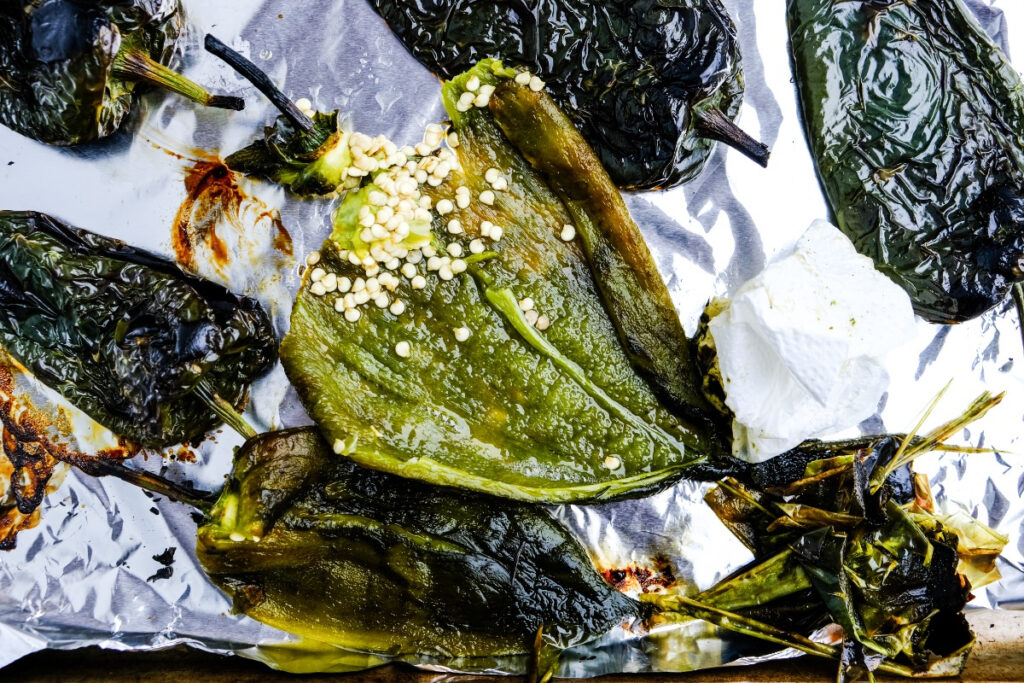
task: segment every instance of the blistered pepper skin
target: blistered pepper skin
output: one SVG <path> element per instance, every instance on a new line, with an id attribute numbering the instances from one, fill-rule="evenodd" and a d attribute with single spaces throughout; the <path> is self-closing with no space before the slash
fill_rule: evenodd
<path id="1" fill-rule="evenodd" d="M 438 75 L 450 80 L 484 58 L 502 59 L 508 66 L 525 67 L 543 81 L 547 90 L 577 125 L 619 187 L 639 189 L 674 186 L 698 176 L 714 149 L 714 141 L 697 133 L 697 111 L 719 109 L 729 120 L 738 117 L 744 87 L 735 27 L 719 0 L 613 2 L 585 0 L 541 0 L 529 3 L 520 0 L 468 3 L 459 1 L 373 0 L 372 4 L 415 57 Z"/>
<path id="2" fill-rule="evenodd" d="M 860 250 L 909 293 L 918 314 L 935 323 L 968 321 L 1000 303 L 1022 277 L 1021 262 L 1024 257 L 1024 84 L 1004 54 L 990 40 L 960 0 L 872 1 L 788 0 L 788 13 L 794 70 L 807 133 L 820 178 L 839 225 Z"/>
<path id="3" fill-rule="evenodd" d="M 276 340 L 267 314 L 255 300 L 234 295 L 218 285 L 182 272 L 171 262 L 112 239 L 71 227 L 45 215 L 32 212 L 0 212 L 0 345 L 42 381 L 117 435 L 144 446 L 163 447 L 198 437 L 219 422 L 208 406 L 192 392 L 201 381 L 234 406 L 242 402 L 253 379 L 264 372 L 276 360 Z"/>
<path id="4" fill-rule="evenodd" d="M 543 626 L 547 642 L 561 648 L 584 642 L 643 615 L 647 609 L 606 584 L 577 540 L 541 508 L 446 488 L 434 487 L 363 468 L 335 455 L 314 428 L 304 428 L 262 435 L 248 441 L 236 457 L 234 472 L 211 515 L 198 532 L 197 556 L 208 575 L 234 599 L 235 607 L 253 618 L 316 642 L 366 652 L 440 660 L 485 668 L 497 658 L 530 653 L 537 630 Z"/>

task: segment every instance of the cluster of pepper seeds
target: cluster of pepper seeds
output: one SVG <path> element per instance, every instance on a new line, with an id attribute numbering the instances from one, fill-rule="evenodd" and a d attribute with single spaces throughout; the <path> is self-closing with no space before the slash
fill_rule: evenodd
<path id="1" fill-rule="evenodd" d="M 449 242 L 441 255 L 430 243 L 430 230 L 435 214 L 443 218 L 458 209 L 467 209 L 472 201 L 470 190 L 464 186 L 456 187 L 453 199 L 441 199 L 433 207 L 431 198 L 421 193 L 420 186 L 440 187 L 459 166 L 453 150 L 459 146 L 458 135 L 432 123 L 426 129 L 423 141 L 414 147 L 399 147 L 382 136 L 372 139 L 360 133 L 353 133 L 347 141 L 353 164 L 346 172 L 349 177 L 345 187 L 353 190 L 369 175 L 378 189 L 370 191 L 359 213 L 360 241 L 370 246 L 364 256 L 342 249 L 340 257 L 364 269 L 365 277 L 349 278 L 319 268 L 320 252 L 312 252 L 305 261 L 310 268 L 310 292 L 318 296 L 335 295 L 334 308 L 350 322 L 357 322 L 362 314 L 359 307 L 373 305 L 399 316 L 407 310 L 407 303 L 393 295 L 401 283 L 398 273 L 407 280 L 411 289 L 423 289 L 428 282 L 417 266 L 424 261 L 427 272 L 434 272 L 446 282 L 467 269 L 462 246 L 457 240 Z M 460 111 L 487 106 L 495 87 L 483 85 L 476 76 L 469 78 L 457 104 Z M 489 168 L 483 176 L 489 187 L 478 195 L 478 200 L 489 206 L 494 205 L 497 193 L 508 189 L 508 181 L 498 168 Z M 519 303 L 527 322 L 543 332 L 551 325 L 550 319 L 536 310 L 532 299 L 526 298 Z M 503 238 L 504 229 L 484 220 L 479 231 L 482 237 L 496 243 Z M 544 82 L 524 70 L 515 77 L 516 82 L 538 92 L 544 88 Z M 475 238 L 468 245 L 469 254 L 481 254 L 488 249 L 484 239 Z M 446 231 L 453 236 L 464 234 L 464 228 L 456 217 L 446 222 Z M 453 328 L 453 337 L 460 342 L 468 340 L 472 332 L 467 326 Z M 412 354 L 409 342 L 399 342 L 394 349 L 396 356 L 407 358 Z M 568 242 L 576 237 L 575 227 L 567 224 L 560 229 L 559 237 Z"/>

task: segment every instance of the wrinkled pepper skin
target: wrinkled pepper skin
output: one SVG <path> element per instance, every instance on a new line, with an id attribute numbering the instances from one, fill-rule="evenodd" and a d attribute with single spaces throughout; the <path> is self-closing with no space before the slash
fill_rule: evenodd
<path id="1" fill-rule="evenodd" d="M 547 91 L 575 122 L 619 187 L 641 189 L 676 186 L 699 175 L 714 148 L 714 142 L 696 131 L 696 113 L 715 108 L 733 121 L 738 115 L 744 88 L 735 27 L 719 0 L 613 2 L 586 0 L 512 0 L 466 3 L 456 0 L 424 2 L 417 0 L 370 0 L 373 5 L 414 56 L 430 70 L 449 80 L 484 58 L 502 59 L 509 67 L 526 67 L 545 82 Z"/>
<path id="2" fill-rule="evenodd" d="M 48 144 L 64 146 L 81 144 L 107 137 L 119 129 L 131 111 L 138 80 L 150 80 L 206 105 L 240 109 L 243 103 L 236 98 L 212 96 L 197 85 L 166 68 L 185 27 L 180 0 L 97 0 L 89 3 L 72 0 L 6 0 L 0 4 L 0 123 L 26 136 Z"/>
<path id="3" fill-rule="evenodd" d="M 42 381 L 117 435 L 144 446 L 163 447 L 198 437 L 219 422 L 205 403 L 192 393 L 201 380 L 234 406 L 242 402 L 253 379 L 266 371 L 276 358 L 276 340 L 267 314 L 255 300 L 235 296 L 217 284 L 183 273 L 171 262 L 112 239 L 71 227 L 45 215 L 32 212 L 0 212 L 0 345 Z"/>
<path id="4" fill-rule="evenodd" d="M 423 189 L 436 202 L 464 185 L 474 197 L 490 187 L 484 178 L 487 168 L 500 168 L 510 184 L 491 206 L 475 201 L 459 213 L 467 241 L 476 238 L 484 220 L 504 227 L 504 237 L 464 274 L 445 282 L 424 269 L 425 287 L 416 290 L 404 279 L 393 295 L 409 305 L 401 316 L 375 306 L 365 307 L 358 321 L 350 322 L 335 309 L 335 297 L 312 294 L 308 273 L 298 295 L 289 332 L 282 344 L 282 362 L 300 398 L 337 453 L 368 467 L 437 484 L 466 488 L 521 500 L 555 502 L 603 500 L 640 495 L 665 486 L 724 451 L 716 432 L 703 421 L 689 421 L 664 405 L 623 347 L 613 314 L 617 296 L 657 297 L 644 290 L 642 276 L 607 300 L 602 297 L 581 242 L 592 237 L 599 248 L 614 251 L 617 245 L 600 228 L 580 228 L 581 240 L 563 241 L 554 227 L 574 223 L 574 217 L 540 175 L 507 140 L 488 109 L 458 112 L 451 106 L 466 75 L 445 86 L 443 96 L 460 140 L 457 150 L 461 167 L 440 187 Z M 364 273 L 341 255 L 346 236 L 360 231 L 356 218 L 369 187 L 349 195 L 337 213 L 335 233 L 321 247 L 319 268 L 355 280 Z M 517 302 L 529 297 L 552 321 L 543 333 L 527 323 Z M 486 61 L 472 71 L 486 84 L 508 79 L 499 65 Z M 455 340 L 452 330 L 464 325 L 473 333 L 465 343 Z M 394 348 L 403 341 L 413 349 L 410 358 L 398 358 Z M 445 234 L 441 218 L 435 217 L 434 234 Z M 637 228 L 631 221 L 617 226 L 625 233 Z M 646 324 L 660 327 L 666 320 L 657 317 Z M 592 155 L 584 144 L 574 150 Z M 593 207 L 592 218 L 607 207 Z"/>
<path id="5" fill-rule="evenodd" d="M 839 225 L 861 252 L 875 260 L 878 268 L 907 290 L 919 314 L 932 322 L 949 323 L 970 320 L 1000 303 L 1021 278 L 1024 253 L 1024 86 L 1016 71 L 959 0 L 872 1 L 788 0 L 788 13 L 794 69 L 806 130 L 820 178 Z"/>
<path id="6" fill-rule="evenodd" d="M 705 499 L 735 536 L 756 556 L 753 562 L 699 596 L 703 602 L 770 623 L 786 630 L 807 634 L 831 622 L 842 626 L 845 634 L 838 681 L 854 680 L 867 661 L 880 659 L 903 668 L 902 675 L 955 676 L 962 671 L 975 639 L 962 613 L 972 587 L 961 560 L 981 553 L 970 535 L 921 504 L 930 498 L 926 480 L 916 480 L 908 466 L 897 467 L 875 491 L 873 485 L 900 450 L 902 438 L 878 437 L 845 444 L 808 443 L 771 461 L 752 467 L 746 484 L 729 477 L 708 493 Z M 972 528 L 984 528 L 971 518 Z"/>
<path id="7" fill-rule="evenodd" d="M 423 658 L 477 660 L 530 653 L 537 630 L 542 626 L 548 643 L 563 648 L 593 639 L 621 623 L 642 617 L 648 609 L 612 588 L 594 568 L 588 555 L 571 534 L 538 507 L 420 483 L 361 468 L 333 453 L 314 428 L 265 434 L 249 440 L 237 454 L 233 473 L 207 521 L 198 531 L 197 555 L 206 573 L 233 598 L 236 609 L 262 622 L 318 642 L 364 652 Z"/>

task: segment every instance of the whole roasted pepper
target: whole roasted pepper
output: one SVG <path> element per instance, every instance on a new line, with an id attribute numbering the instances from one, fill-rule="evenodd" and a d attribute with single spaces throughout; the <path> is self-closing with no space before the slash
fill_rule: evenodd
<path id="1" fill-rule="evenodd" d="M 199 437 L 219 421 L 207 402 L 225 401 L 235 406 L 244 400 L 249 384 L 272 364 L 276 357 L 276 342 L 269 318 L 256 301 L 236 296 L 214 283 L 183 273 L 173 263 L 109 238 L 73 228 L 43 214 L 31 212 L 0 212 L 0 345 L 42 381 L 116 434 L 144 446 L 162 447 Z"/>
<path id="2" fill-rule="evenodd" d="M 610 180 L 586 144 L 549 99 L 514 81 L 515 72 L 490 59 L 443 86 L 443 97 L 453 121 L 458 157 L 443 149 L 412 164 L 449 173 L 419 186 L 406 165 L 380 169 L 361 190 L 349 192 L 335 215 L 335 231 L 315 256 L 298 296 L 282 351 L 283 364 L 306 408 L 337 452 L 364 465 L 431 482 L 541 502 L 597 500 L 638 494 L 664 486 L 724 452 L 713 410 L 705 404 L 682 327 L 645 244 Z M 453 106 L 472 82 L 494 89 L 489 106 L 461 113 Z M 553 142 L 547 154 L 535 158 L 539 140 Z M 394 209 L 386 202 L 389 190 L 403 198 Z M 522 134 L 539 124 L 550 127 L 544 134 Z M 574 175 L 547 183 L 544 176 Z M 378 223 L 394 224 L 393 234 Z"/>
<path id="3" fill-rule="evenodd" d="M 767 163 L 768 149 L 745 134 L 733 122 L 740 109 L 744 87 L 735 27 L 719 0 L 613 2 L 588 0 L 510 0 L 470 3 L 448 0 L 425 3 L 417 0 L 370 0 L 373 5 L 418 61 L 448 80 L 485 58 L 500 59 L 510 67 L 527 67 L 576 124 L 618 186 L 641 189 L 674 186 L 696 177 L 703 169 L 717 140 L 727 143 L 763 165 Z"/>
<path id="4" fill-rule="evenodd" d="M 1024 84 L 1001 50 L 995 46 L 960 0 L 853 0 L 788 0 L 788 13 L 794 69 L 807 134 L 822 183 L 840 226 L 860 250 L 909 293 L 919 314 L 932 322 L 948 323 L 969 320 L 999 304 L 1024 275 Z"/>
<path id="5" fill-rule="evenodd" d="M 52 145 L 75 145 L 106 137 L 119 129 L 131 110 L 137 85 L 147 82 L 167 88 L 207 106 L 241 109 L 243 104 L 239 98 L 210 95 L 201 87 L 166 67 L 185 28 L 180 0 L 101 0 L 89 3 L 72 0 L 6 0 L 0 4 L 0 123 L 24 135 Z"/>
<path id="6" fill-rule="evenodd" d="M 531 652 L 537 630 L 542 627 L 549 643 L 561 648 L 588 641 L 650 610 L 607 585 L 578 541 L 541 508 L 428 485 L 361 468 L 348 459 L 337 457 L 313 428 L 261 435 L 249 440 L 236 456 L 233 474 L 198 534 L 197 554 L 204 571 L 233 598 L 236 609 L 262 622 L 322 644 L 395 657 L 418 657 L 445 661 L 482 660 Z"/>

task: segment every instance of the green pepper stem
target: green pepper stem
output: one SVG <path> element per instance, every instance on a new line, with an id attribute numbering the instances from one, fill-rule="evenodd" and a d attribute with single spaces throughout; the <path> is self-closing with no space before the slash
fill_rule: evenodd
<path id="1" fill-rule="evenodd" d="M 697 134 L 702 137 L 722 142 L 739 151 L 763 167 L 767 167 L 770 154 L 767 145 L 756 140 L 741 129 L 727 116 L 720 110 L 716 108 L 706 108 L 696 110 L 694 127 Z"/>
<path id="2" fill-rule="evenodd" d="M 786 647 L 792 648 L 813 656 L 840 661 L 842 653 L 840 648 L 813 641 L 802 635 L 786 631 L 768 624 L 679 595 L 668 595 L 648 594 L 640 597 L 645 602 L 652 603 L 658 610 L 680 614 L 708 622 L 718 627 Z M 920 674 L 909 667 L 884 660 L 879 666 L 878 670 L 906 677 L 919 677 Z"/>
<path id="3" fill-rule="evenodd" d="M 306 132 L 310 131 L 314 126 L 313 120 L 299 109 L 282 91 L 275 86 L 268 76 L 253 63 L 211 34 L 207 34 L 205 38 L 205 49 L 224 61 L 259 90 L 298 128 Z"/>
<path id="4" fill-rule="evenodd" d="M 1018 316 L 1018 320 L 1023 344 L 1024 342 L 1024 283 L 1017 282 L 1013 287 L 1012 292 L 1014 301 Z"/>
<path id="5" fill-rule="evenodd" d="M 206 403 L 208 407 L 230 427 L 247 440 L 257 436 L 258 432 L 242 417 L 229 402 L 223 399 L 209 383 L 207 379 L 203 379 L 196 386 L 194 390 L 195 394 Z"/>
<path id="6" fill-rule="evenodd" d="M 141 50 L 130 48 L 122 48 L 114 59 L 113 73 L 122 78 L 150 83 L 177 93 L 204 106 L 235 110 L 243 110 L 245 101 L 237 97 L 211 94 L 201 86 L 173 70 L 154 60 Z"/>
<path id="7" fill-rule="evenodd" d="M 120 479 L 138 487 L 164 496 L 171 500 L 185 504 L 207 514 L 212 510 L 217 494 L 188 488 L 155 474 L 126 467 L 121 462 L 101 459 L 97 459 L 86 462 L 73 462 L 79 469 L 92 476 L 110 476 Z"/>

